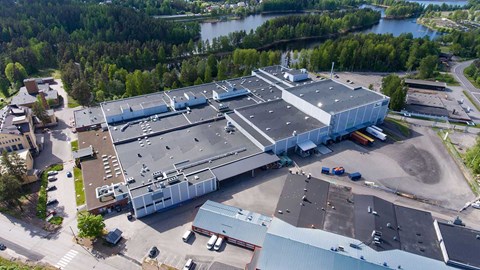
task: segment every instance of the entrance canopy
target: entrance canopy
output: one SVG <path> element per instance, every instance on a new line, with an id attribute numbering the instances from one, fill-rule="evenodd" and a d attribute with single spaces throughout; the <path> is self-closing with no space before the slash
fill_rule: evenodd
<path id="1" fill-rule="evenodd" d="M 309 150 L 313 149 L 317 147 L 317 145 L 312 142 L 313 141 L 308 140 L 306 141 L 305 141 L 301 143 L 297 144 L 297 145 L 301 150 L 305 152 Z"/>
<path id="2" fill-rule="evenodd" d="M 280 159 L 274 154 L 266 153 L 262 153 L 257 155 L 246 158 L 211 170 L 220 182 L 221 181 L 232 177 L 252 170 L 269 164 L 277 161 Z"/>

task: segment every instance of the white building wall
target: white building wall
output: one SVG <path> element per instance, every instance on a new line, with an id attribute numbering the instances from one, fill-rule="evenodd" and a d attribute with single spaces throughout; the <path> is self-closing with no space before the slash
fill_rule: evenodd
<path id="1" fill-rule="evenodd" d="M 192 185 L 185 181 L 172 185 L 168 185 L 162 189 L 163 195 L 163 199 L 154 202 L 152 199 L 152 193 L 147 193 L 141 196 L 131 199 L 132 204 L 136 217 L 139 218 L 149 214 L 151 214 L 166 208 L 205 194 L 215 191 L 217 187 L 215 181 L 215 177 Z"/>
<path id="2" fill-rule="evenodd" d="M 331 118 L 330 114 L 313 105 L 299 97 L 287 91 L 282 91 L 282 99 L 296 107 L 298 109 L 310 116 L 313 117 L 321 122 L 326 125 L 330 125 Z"/>

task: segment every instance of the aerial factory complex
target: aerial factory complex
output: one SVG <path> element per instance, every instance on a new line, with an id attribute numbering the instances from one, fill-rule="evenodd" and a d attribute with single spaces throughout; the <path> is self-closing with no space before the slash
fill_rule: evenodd
<path id="1" fill-rule="evenodd" d="M 315 82 L 309 79 L 306 70 L 292 70 L 278 65 L 254 70 L 250 76 L 103 103 L 99 108 L 90 108 L 74 112 L 76 127 L 80 131 L 101 127 L 103 140 L 97 148 L 105 148 L 105 142 L 113 145 L 114 153 L 97 150 L 95 143 L 79 146 L 89 154 L 92 147 L 97 158 L 88 162 L 101 164 L 93 175 L 84 178 L 92 178 L 95 196 L 87 196 L 87 206 L 90 211 L 101 211 L 115 204 L 125 204 L 129 199 L 136 217 L 141 217 L 170 207 L 218 189 L 222 181 L 244 173 L 255 173 L 255 169 L 274 166 L 285 152 L 292 151 L 306 157 L 322 145 L 341 140 L 356 130 L 382 123 L 388 111 L 389 97 L 361 87 L 353 87 L 328 79 Z M 81 132 L 78 138 L 82 141 L 82 134 L 87 132 Z"/>

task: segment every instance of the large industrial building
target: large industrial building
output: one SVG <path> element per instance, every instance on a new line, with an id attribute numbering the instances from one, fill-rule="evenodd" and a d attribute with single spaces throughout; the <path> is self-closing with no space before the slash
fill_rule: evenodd
<path id="1" fill-rule="evenodd" d="M 103 121 L 91 116 L 95 113 L 79 112 L 75 114 L 76 122 L 83 127 L 102 126 L 108 130 L 120 167 L 113 177 L 124 177 L 124 182 L 110 185 L 97 185 L 96 196 L 99 200 L 106 196 L 122 200 L 128 196 L 136 216 L 141 217 L 176 205 L 182 202 L 216 190 L 223 181 L 244 173 L 254 173 L 256 169 L 269 166 L 279 160 L 278 155 L 291 151 L 306 156 L 316 151 L 318 146 L 341 140 L 353 131 L 383 122 L 388 110 L 389 98 L 376 92 L 360 87 L 353 87 L 331 80 L 311 81 L 306 70 L 293 70 L 278 65 L 254 70 L 250 76 L 162 92 L 102 103 L 100 108 L 91 111 L 102 113 Z"/>

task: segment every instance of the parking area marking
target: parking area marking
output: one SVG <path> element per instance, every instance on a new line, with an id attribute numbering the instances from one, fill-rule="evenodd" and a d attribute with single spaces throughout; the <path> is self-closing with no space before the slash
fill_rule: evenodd
<path id="1" fill-rule="evenodd" d="M 70 262 L 78 253 L 78 252 L 74 250 L 71 250 L 63 256 L 57 263 L 55 266 L 56 267 L 60 269 L 64 269 Z"/>

